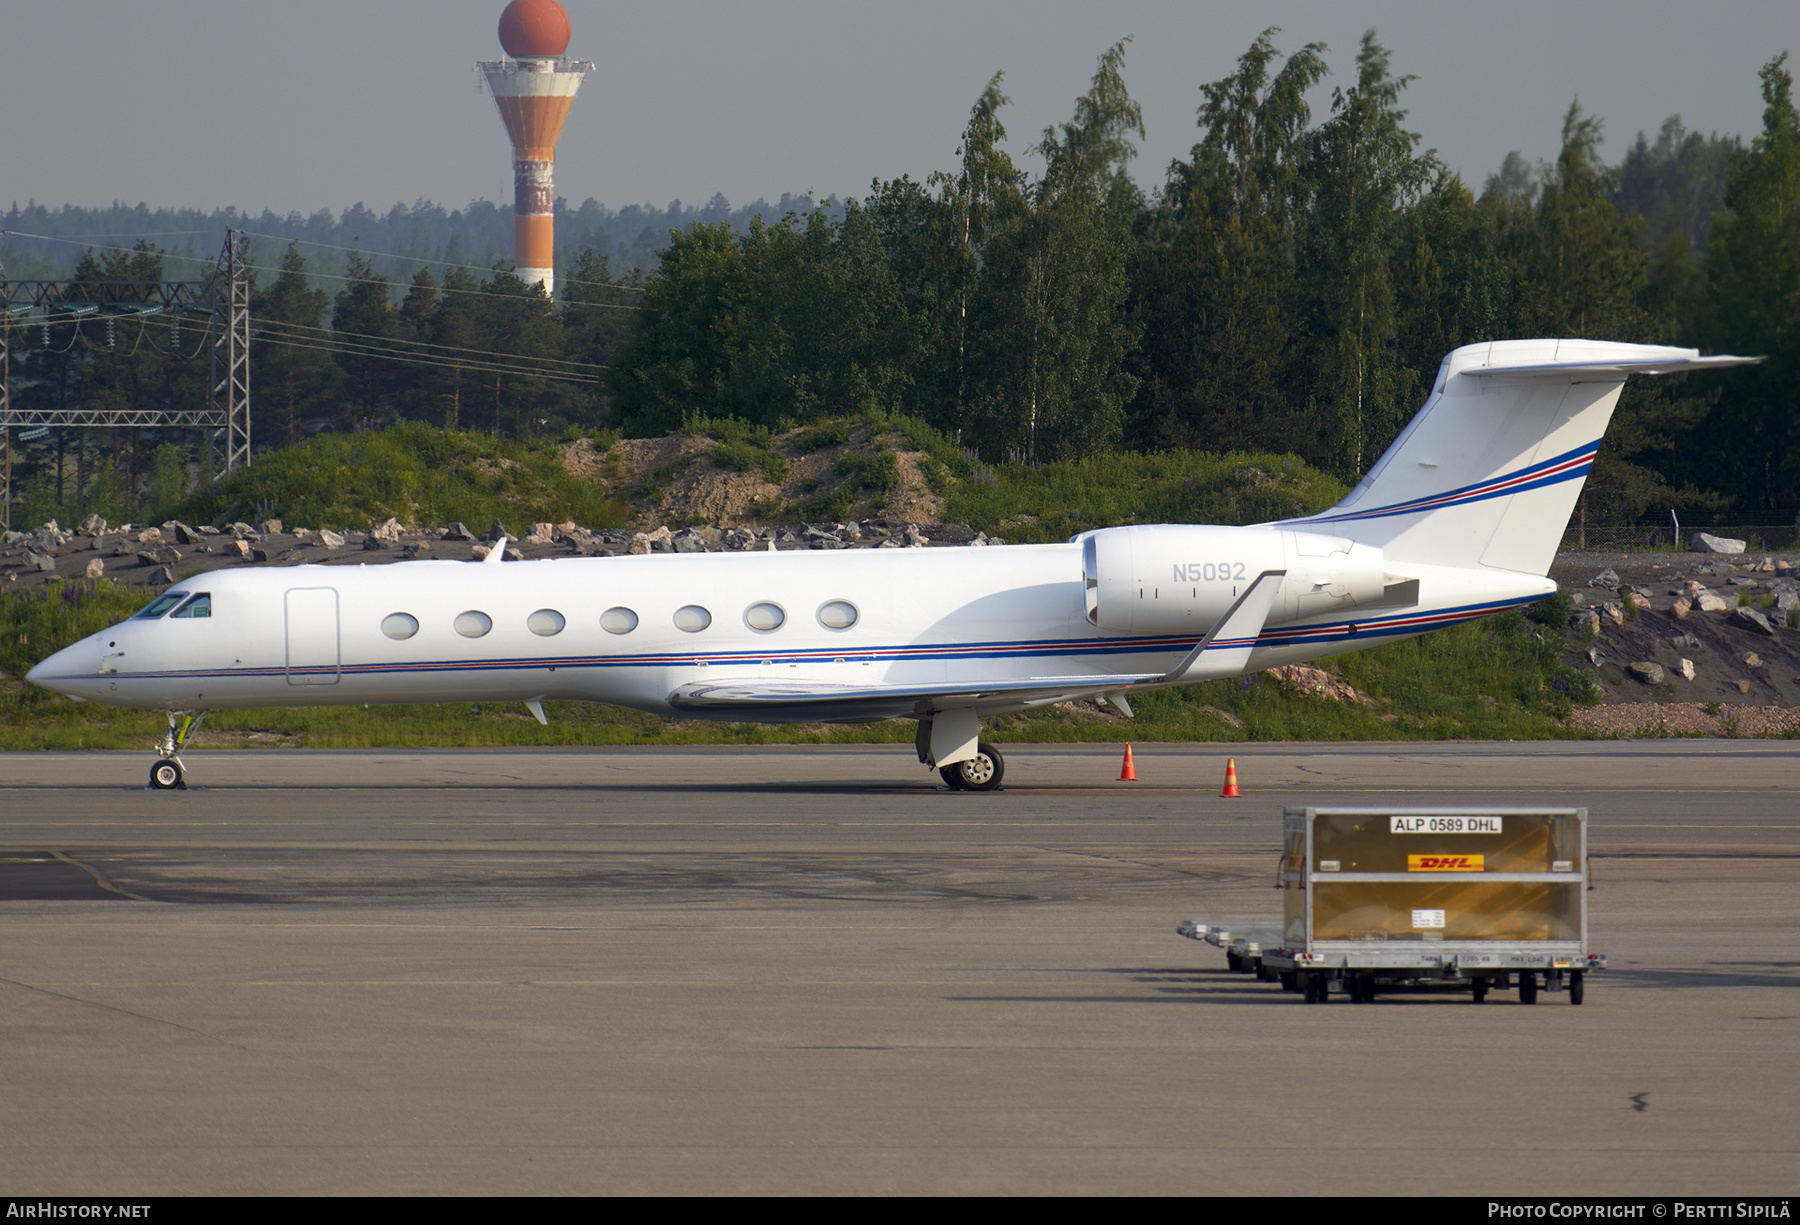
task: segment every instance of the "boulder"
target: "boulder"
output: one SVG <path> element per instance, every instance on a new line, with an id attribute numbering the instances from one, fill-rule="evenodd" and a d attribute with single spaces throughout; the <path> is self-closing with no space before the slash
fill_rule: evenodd
<path id="1" fill-rule="evenodd" d="M 1733 619 L 1743 627 L 1771 637 L 1775 634 L 1774 628 L 1762 612 L 1752 608 L 1740 607 L 1732 610 Z"/>
<path id="2" fill-rule="evenodd" d="M 102 578 L 104 571 L 104 564 L 103 559 L 96 557 L 89 560 L 85 568 L 85 578 L 92 580 Z"/>
<path id="3" fill-rule="evenodd" d="M 1693 534 L 1692 543 L 1694 551 L 1721 554 L 1740 554 L 1745 551 L 1746 541 L 1713 536 L 1702 532 Z"/>
<path id="4" fill-rule="evenodd" d="M 381 542 L 376 547 L 388 547 L 398 543 L 401 533 L 401 528 L 396 518 L 391 517 L 374 527 L 369 538 Z"/>
<path id="5" fill-rule="evenodd" d="M 164 566 L 153 570 L 146 578 L 146 585 L 165 587 L 173 584 L 175 580 L 171 567 Z"/>
<path id="6" fill-rule="evenodd" d="M 1621 583 L 1621 579 L 1614 570 L 1609 567 L 1589 580 L 1586 586 L 1593 587 L 1608 587 L 1617 588 Z"/>
<path id="7" fill-rule="evenodd" d="M 144 529 L 137 533 L 136 538 L 137 543 L 144 544 L 156 544 L 161 542 L 162 534 L 159 528 L 151 527 Z"/>
<path id="8" fill-rule="evenodd" d="M 320 534 L 320 543 L 329 549 L 336 549 L 342 547 L 345 543 L 345 536 L 329 530 L 321 529 Z"/>
<path id="9" fill-rule="evenodd" d="M 148 566 L 172 566 L 180 560 L 180 553 L 171 546 L 160 544 L 136 553 L 140 564 Z"/>
<path id="10" fill-rule="evenodd" d="M 473 533 L 462 521 L 454 521 L 443 530 L 443 539 L 459 541 L 473 540 Z"/>
<path id="11" fill-rule="evenodd" d="M 53 554 L 35 552 L 28 548 L 23 556 L 25 569 L 48 573 L 54 573 L 56 569 L 56 559 Z"/>
<path id="12" fill-rule="evenodd" d="M 1665 671 L 1661 664 L 1651 661 L 1641 661 L 1632 663 L 1627 666 L 1626 671 L 1632 678 L 1648 685 L 1653 685 L 1662 683 L 1665 677 Z"/>
<path id="13" fill-rule="evenodd" d="M 1764 662 L 1755 651 L 1746 651 L 1739 654 L 1739 660 L 1747 667 L 1754 669 L 1764 667 Z"/>
<path id="14" fill-rule="evenodd" d="M 1725 612 L 1730 610 L 1731 604 L 1716 592 L 1709 589 L 1704 589 L 1695 594 L 1693 603 L 1704 612 Z"/>
<path id="15" fill-rule="evenodd" d="M 107 519 L 97 514 L 90 514 L 83 520 L 79 530 L 81 535 L 98 536 L 107 532 Z"/>
<path id="16" fill-rule="evenodd" d="M 1678 675 L 1687 680 L 1695 680 L 1696 673 L 1695 664 L 1689 659 L 1684 657 L 1679 659 L 1675 670 Z"/>
<path id="17" fill-rule="evenodd" d="M 500 519 L 496 517 L 482 539 L 489 544 L 496 543 L 503 538 L 510 538 L 511 534 L 505 527 Z"/>
<path id="18" fill-rule="evenodd" d="M 263 521 L 260 527 L 262 533 L 270 535 L 278 535 L 284 533 L 284 522 L 278 518 L 271 518 Z"/>

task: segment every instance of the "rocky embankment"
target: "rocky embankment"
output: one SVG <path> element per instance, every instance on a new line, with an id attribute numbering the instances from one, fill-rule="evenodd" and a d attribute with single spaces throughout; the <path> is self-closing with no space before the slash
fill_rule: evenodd
<path id="1" fill-rule="evenodd" d="M 1567 660 L 1590 671 L 1605 695 L 1600 706 L 1575 712 L 1575 725 L 1605 735 L 1779 735 L 1800 732 L 1800 633 L 1790 627 L 1790 618 L 1800 606 L 1800 566 L 1792 555 L 1688 552 L 1684 553 L 1605 554 L 1564 551 L 1550 572 L 1575 603 L 1571 624 L 1564 632 Z"/>
<path id="2" fill-rule="evenodd" d="M 761 528 L 659 527 L 651 531 L 590 530 L 573 523 L 535 523 L 518 536 L 498 520 L 479 535 L 460 522 L 430 529 L 408 528 L 391 518 L 365 532 L 288 528 L 278 519 L 254 525 L 238 522 L 223 528 L 179 523 L 111 525 L 92 515 L 74 530 L 63 530 L 54 520 L 28 532 L 8 532 L 0 546 L 0 583 L 7 587 L 59 579 L 105 578 L 158 590 L 182 576 L 228 567 L 311 564 L 360 564 L 430 559 L 483 560 L 504 535 L 508 559 L 700 552 L 1003 545 L 1005 541 L 960 525 L 920 524 L 883 519 Z"/>

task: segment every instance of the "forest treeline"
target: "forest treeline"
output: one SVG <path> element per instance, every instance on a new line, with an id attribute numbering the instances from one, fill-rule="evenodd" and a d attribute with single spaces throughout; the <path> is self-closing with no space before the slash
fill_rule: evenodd
<path id="1" fill-rule="evenodd" d="M 1578 336 L 1768 355 L 1757 368 L 1630 385 L 1589 486 L 1586 512 L 1611 521 L 1678 511 L 1738 522 L 1789 522 L 1800 495 L 1800 130 L 1785 53 L 1760 71 L 1765 125 L 1748 140 L 1688 132 L 1675 117 L 1612 166 L 1600 159 L 1601 120 L 1570 106 L 1555 161 L 1532 166 L 1514 155 L 1476 190 L 1445 168 L 1407 127 L 1406 84 L 1371 31 L 1324 114 L 1312 114 L 1307 94 L 1327 76 L 1326 49 L 1315 43 L 1284 55 L 1269 30 L 1244 53 L 1229 76 L 1201 86 L 1196 143 L 1147 191 L 1130 173 L 1144 121 L 1126 86 L 1127 41 L 1107 49 L 1071 116 L 1029 145 L 1043 171 L 1029 174 L 1009 151 L 1003 78 L 997 74 L 975 101 L 952 164 L 925 180 L 878 180 L 863 199 L 736 215 L 717 197 L 713 215 L 679 217 L 651 269 L 620 239 L 586 243 L 559 266 L 556 303 L 490 258 L 501 241 L 471 233 L 454 262 L 434 247 L 407 277 L 354 250 L 327 279 L 299 242 L 265 255 L 257 273 L 253 390 L 258 446 L 405 419 L 529 438 L 605 426 L 634 435 L 662 434 L 700 416 L 774 426 L 832 416 L 898 412 L 928 422 L 988 462 L 1051 463 L 1125 449 L 1287 452 L 1353 482 L 1421 405 L 1440 359 L 1457 345 L 1515 336 Z M 14 389 L 28 403 L 177 401 L 201 383 L 195 327 L 141 317 L 116 321 L 104 336 L 89 319 L 42 326 L 42 344 L 15 346 Z M 111 439 L 116 464 L 85 455 L 100 439 L 37 442 L 42 497 L 66 508 L 117 471 L 129 499 L 152 467 L 141 438 Z M 76 278 L 161 275 L 161 252 L 146 240 L 137 251 L 90 251 Z"/>

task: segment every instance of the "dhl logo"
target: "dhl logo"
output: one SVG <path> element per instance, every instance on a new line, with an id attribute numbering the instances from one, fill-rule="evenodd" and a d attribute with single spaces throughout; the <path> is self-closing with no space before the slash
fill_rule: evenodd
<path id="1" fill-rule="evenodd" d="M 1484 856 L 1480 854 L 1444 855 L 1413 854 L 1408 856 L 1408 871 L 1471 871 L 1478 872 L 1484 870 Z"/>

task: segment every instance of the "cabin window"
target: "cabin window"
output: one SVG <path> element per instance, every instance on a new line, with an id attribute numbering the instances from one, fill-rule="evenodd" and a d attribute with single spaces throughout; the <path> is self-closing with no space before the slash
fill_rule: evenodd
<path id="1" fill-rule="evenodd" d="M 396 612 L 385 617 L 381 623 L 381 629 L 385 636 L 395 640 L 404 640 L 412 637 L 419 631 L 419 621 L 411 615 L 403 612 Z"/>
<path id="2" fill-rule="evenodd" d="M 744 618 L 746 625 L 755 631 L 767 632 L 779 629 L 785 622 L 785 612 L 779 605 L 766 601 L 753 604 L 746 610 Z"/>
<path id="3" fill-rule="evenodd" d="M 854 604 L 845 600 L 834 600 L 823 604 L 818 611 L 818 620 L 824 627 L 837 630 L 847 629 L 855 625 L 859 618 L 859 611 Z"/>
<path id="4" fill-rule="evenodd" d="M 607 632 L 618 635 L 628 634 L 636 628 L 640 620 L 633 610 L 623 607 L 612 607 L 602 614 L 600 621 L 601 627 Z"/>
<path id="5" fill-rule="evenodd" d="M 453 623 L 457 633 L 468 638 L 479 638 L 490 632 L 493 624 L 491 617 L 480 611 L 470 610 L 458 614 Z"/>
<path id="6" fill-rule="evenodd" d="M 530 614 L 527 620 L 527 627 L 536 635 L 548 637 L 558 634 L 565 628 L 566 620 L 561 613 L 551 609 L 540 609 Z"/>
<path id="7" fill-rule="evenodd" d="M 171 615 L 171 619 L 180 618 L 209 618 L 211 612 L 210 593 L 197 593 Z"/>
<path id="8" fill-rule="evenodd" d="M 709 611 L 703 607 L 695 605 L 690 605 L 679 608 L 674 615 L 674 623 L 678 629 L 690 633 L 698 633 L 710 627 L 712 617 Z"/>
<path id="9" fill-rule="evenodd" d="M 159 618 L 186 598 L 189 593 L 185 591 L 166 593 L 155 600 L 141 612 L 135 615 L 135 619 L 154 619 Z"/>

